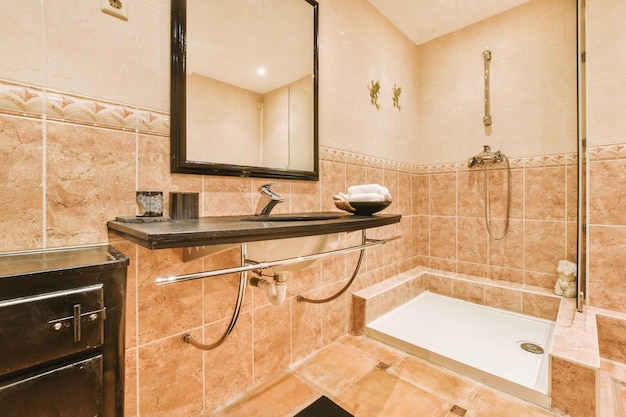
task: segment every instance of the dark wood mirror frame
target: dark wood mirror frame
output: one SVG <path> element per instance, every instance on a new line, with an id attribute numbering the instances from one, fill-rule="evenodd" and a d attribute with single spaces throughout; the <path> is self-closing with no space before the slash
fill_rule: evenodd
<path id="1" fill-rule="evenodd" d="M 302 0 L 310 4 L 313 9 L 314 29 L 312 50 L 313 56 L 313 164 L 314 170 L 308 171 L 227 164 L 187 160 L 186 127 L 186 34 L 187 0 L 172 0 L 171 7 L 171 82 L 170 105 L 171 110 L 170 149 L 171 172 L 178 173 L 230 176 L 305 180 L 317 181 L 319 177 L 318 107 L 318 3 L 314 0 Z"/>

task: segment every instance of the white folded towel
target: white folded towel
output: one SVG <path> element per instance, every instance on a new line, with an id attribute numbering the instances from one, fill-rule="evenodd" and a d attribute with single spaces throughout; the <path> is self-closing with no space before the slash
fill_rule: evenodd
<path id="1" fill-rule="evenodd" d="M 358 194 L 350 194 L 349 197 L 349 201 L 352 202 L 381 202 L 386 201 L 386 199 L 384 195 L 376 193 L 362 193 Z"/>
<path id="2" fill-rule="evenodd" d="M 378 184 L 365 184 L 363 185 L 356 185 L 348 187 L 347 199 L 345 194 L 339 194 L 344 198 L 350 201 L 391 201 L 392 199 L 390 192 L 387 188 Z"/>

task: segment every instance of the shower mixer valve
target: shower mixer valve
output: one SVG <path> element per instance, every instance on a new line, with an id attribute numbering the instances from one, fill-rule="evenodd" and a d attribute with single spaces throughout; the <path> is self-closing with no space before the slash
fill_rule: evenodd
<path id="1" fill-rule="evenodd" d="M 500 151 L 492 152 L 489 145 L 484 145 L 482 152 L 472 157 L 468 160 L 468 167 L 471 168 L 477 164 L 484 164 L 490 162 L 498 163 L 503 161 L 504 156 Z"/>

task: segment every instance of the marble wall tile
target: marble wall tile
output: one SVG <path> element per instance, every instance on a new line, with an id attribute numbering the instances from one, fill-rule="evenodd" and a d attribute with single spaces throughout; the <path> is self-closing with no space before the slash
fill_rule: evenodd
<path id="1" fill-rule="evenodd" d="M 496 308 L 504 309 L 516 312 L 522 312 L 522 297 L 519 291 L 504 287 L 492 286 L 487 286 L 485 289 L 485 305 Z"/>
<path id="2" fill-rule="evenodd" d="M 523 221 L 510 219 L 508 225 L 507 234 L 503 239 L 499 240 L 489 239 L 489 261 L 490 265 L 508 267 L 506 268 L 522 269 L 524 266 L 524 226 Z M 504 233 L 504 226 L 502 221 L 494 222 L 492 232 L 499 237 Z"/>
<path id="3" fill-rule="evenodd" d="M 494 218 L 505 218 L 507 214 L 507 199 L 509 199 L 509 215 L 511 219 L 520 219 L 525 218 L 524 204 L 525 200 L 525 192 L 524 188 L 525 178 L 527 170 L 519 169 L 510 169 L 510 179 L 506 169 L 489 170 L 488 181 L 488 195 L 490 206 L 490 215 Z M 480 183 L 482 186 L 481 195 L 484 202 L 484 173 Z M 555 189 L 563 185 L 557 180 L 554 184 Z"/>
<path id="4" fill-rule="evenodd" d="M 140 134 L 138 137 L 137 152 L 137 179 L 136 190 L 146 190 L 163 191 L 163 201 L 164 215 L 170 215 L 170 192 L 202 192 L 202 178 L 195 175 L 181 174 L 174 174 L 170 173 L 170 141 L 166 138 L 161 136 Z M 200 214 L 202 214 L 203 208 L 202 202 L 200 202 Z M 127 213 L 131 215 L 135 213 Z"/>
<path id="5" fill-rule="evenodd" d="M 596 314 L 597 330 L 599 348 L 601 357 L 626 364 L 626 341 L 624 335 L 626 335 L 626 321 L 622 318 L 608 316 L 600 314 Z"/>
<path id="6" fill-rule="evenodd" d="M 179 333 L 185 330 L 202 326 L 202 282 L 197 280 L 157 286 L 154 281 L 158 277 L 196 272 L 200 270 L 200 260 L 185 263 L 181 263 L 182 249 L 171 249 L 151 250 L 138 246 L 137 263 L 138 342 L 139 346 L 153 341 Z"/>
<path id="7" fill-rule="evenodd" d="M 0 166 L 0 181 L 3 185 L 2 198 L 0 202 L 0 231 L 5 238 L 0 245 L 0 250 L 5 251 L 23 250 L 43 247 L 45 241 L 44 230 L 45 226 L 43 176 L 44 171 L 43 136 L 41 120 L 23 120 L 4 116 L 0 116 L 0 158 L 3 162 Z"/>
<path id="8" fill-rule="evenodd" d="M 417 214 L 420 215 L 425 216 L 430 214 L 430 175 L 418 175 L 417 181 L 418 185 L 417 211 Z"/>
<path id="9" fill-rule="evenodd" d="M 350 326 L 347 320 L 350 316 L 348 304 L 351 298 L 348 291 L 330 303 L 326 303 L 322 305 L 322 343 L 324 346 L 348 332 Z M 322 297 L 327 298 L 336 294 L 346 285 L 346 280 L 332 285 L 328 286 L 322 288 Z"/>
<path id="10" fill-rule="evenodd" d="M 201 355 L 203 361 L 205 408 L 210 409 L 222 404 L 229 399 L 233 392 L 241 392 L 253 386 L 253 361 L 252 349 L 253 345 L 252 330 L 252 312 L 248 311 L 241 314 L 238 318 L 237 325 L 220 348 L 202 352 L 189 345 L 183 345 L 187 354 L 195 356 Z M 231 319 L 227 318 L 205 326 L 204 331 L 203 343 L 208 344 L 214 343 L 223 335 Z M 202 338 L 201 329 L 194 330 L 193 337 Z"/>
<path id="11" fill-rule="evenodd" d="M 626 169 L 626 159 L 592 161 L 589 164 L 589 222 L 592 224 L 615 225 L 626 225 L 626 217 L 621 202 L 626 196 L 626 179 L 623 174 Z"/>
<path id="12" fill-rule="evenodd" d="M 488 264 L 488 236 L 484 229 L 484 219 L 478 218 L 468 218 L 458 217 L 458 232 L 457 253 L 459 261 L 463 261 L 484 264 Z"/>
<path id="13" fill-rule="evenodd" d="M 105 224 L 117 215 L 132 215 L 136 214 L 135 199 L 135 134 L 90 128 L 60 123 L 47 123 L 46 176 L 46 229 L 48 243 L 51 247 L 93 243 L 106 241 L 107 235 Z"/>
<path id="14" fill-rule="evenodd" d="M 456 260 L 457 255 L 456 251 L 457 245 L 457 219 L 454 217 L 446 217 L 430 216 L 430 256 L 436 258 L 442 258 L 450 260 Z"/>
<path id="15" fill-rule="evenodd" d="M 443 174 L 432 174 L 430 178 L 430 214 L 437 216 L 455 216 L 457 213 L 457 192 L 456 175 L 453 173 L 447 173 Z"/>
<path id="16" fill-rule="evenodd" d="M 180 335 L 175 335 L 138 348 L 139 389 L 138 394 L 140 399 L 138 415 L 160 416 L 185 415 L 198 415 L 203 409 L 203 397 L 202 352 L 192 348 L 188 345 L 180 342 Z"/>
<path id="17" fill-rule="evenodd" d="M 257 192 L 252 179 L 225 177 L 211 177 L 210 181 L 205 181 L 204 184 L 201 205 L 202 215 L 207 216 L 223 215 L 225 213 L 236 215 L 253 214 L 255 210 L 258 199 Z M 194 189 L 179 191 L 196 191 Z M 277 193 L 282 191 L 277 188 Z M 277 208 L 277 212 L 281 209 Z"/>
<path id="18" fill-rule="evenodd" d="M 270 305 L 262 307 L 253 311 L 253 325 L 252 329 L 254 337 L 253 343 L 254 365 L 253 382 L 256 384 L 266 379 L 271 375 L 286 367 L 290 363 L 291 357 L 291 346 L 290 303 L 286 302 L 278 306 Z"/>
<path id="19" fill-rule="evenodd" d="M 587 287 L 588 302 L 594 306 L 605 309 L 626 312 L 626 308 L 623 301 L 626 296 L 626 291 L 623 284 L 623 273 L 626 269 L 626 260 L 624 256 L 626 249 L 626 231 L 623 227 L 603 226 L 590 226 L 588 230 L 589 243 L 587 255 L 589 259 L 589 279 Z"/>
<path id="20" fill-rule="evenodd" d="M 483 172 L 476 170 L 470 171 L 462 171 L 458 173 L 458 215 L 466 217 L 482 217 L 484 214 L 484 189 Z"/>
<path id="21" fill-rule="evenodd" d="M 526 315 L 532 316 L 552 321 L 556 321 L 557 315 L 559 309 L 560 299 L 559 297 L 525 292 L 522 295 L 522 313 Z"/>
<path id="22" fill-rule="evenodd" d="M 525 171 L 525 215 L 527 219 L 542 220 L 565 220 L 565 214 L 566 192 L 565 183 L 565 171 L 564 167 L 546 167 L 542 168 L 530 168 Z"/>
<path id="23" fill-rule="evenodd" d="M 596 409 L 596 396 L 595 391 L 596 371 L 567 361 L 556 357 L 551 357 L 551 388 L 552 408 L 572 417 L 587 417 L 595 415 Z"/>
<path id="24" fill-rule="evenodd" d="M 134 417 L 138 415 L 138 380 L 137 357 L 138 348 L 132 348 L 125 351 L 125 370 L 124 393 L 124 416 L 130 417 Z"/>
<path id="25" fill-rule="evenodd" d="M 557 275 L 556 270 L 559 260 L 563 259 L 565 255 L 565 225 L 563 222 L 551 221 L 526 221 L 524 235 L 525 242 L 524 261 L 524 270 Z"/>
<path id="26" fill-rule="evenodd" d="M 485 286 L 479 283 L 475 282 L 460 280 L 454 280 L 453 285 L 453 297 L 477 304 L 481 305 L 485 304 Z"/>

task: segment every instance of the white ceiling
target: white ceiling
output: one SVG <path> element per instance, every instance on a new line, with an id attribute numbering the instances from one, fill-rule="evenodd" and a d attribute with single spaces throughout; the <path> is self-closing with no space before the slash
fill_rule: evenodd
<path id="1" fill-rule="evenodd" d="M 525 3 L 530 0 L 367 0 L 374 6 L 408 37 L 418 45 L 467 26 Z"/>

